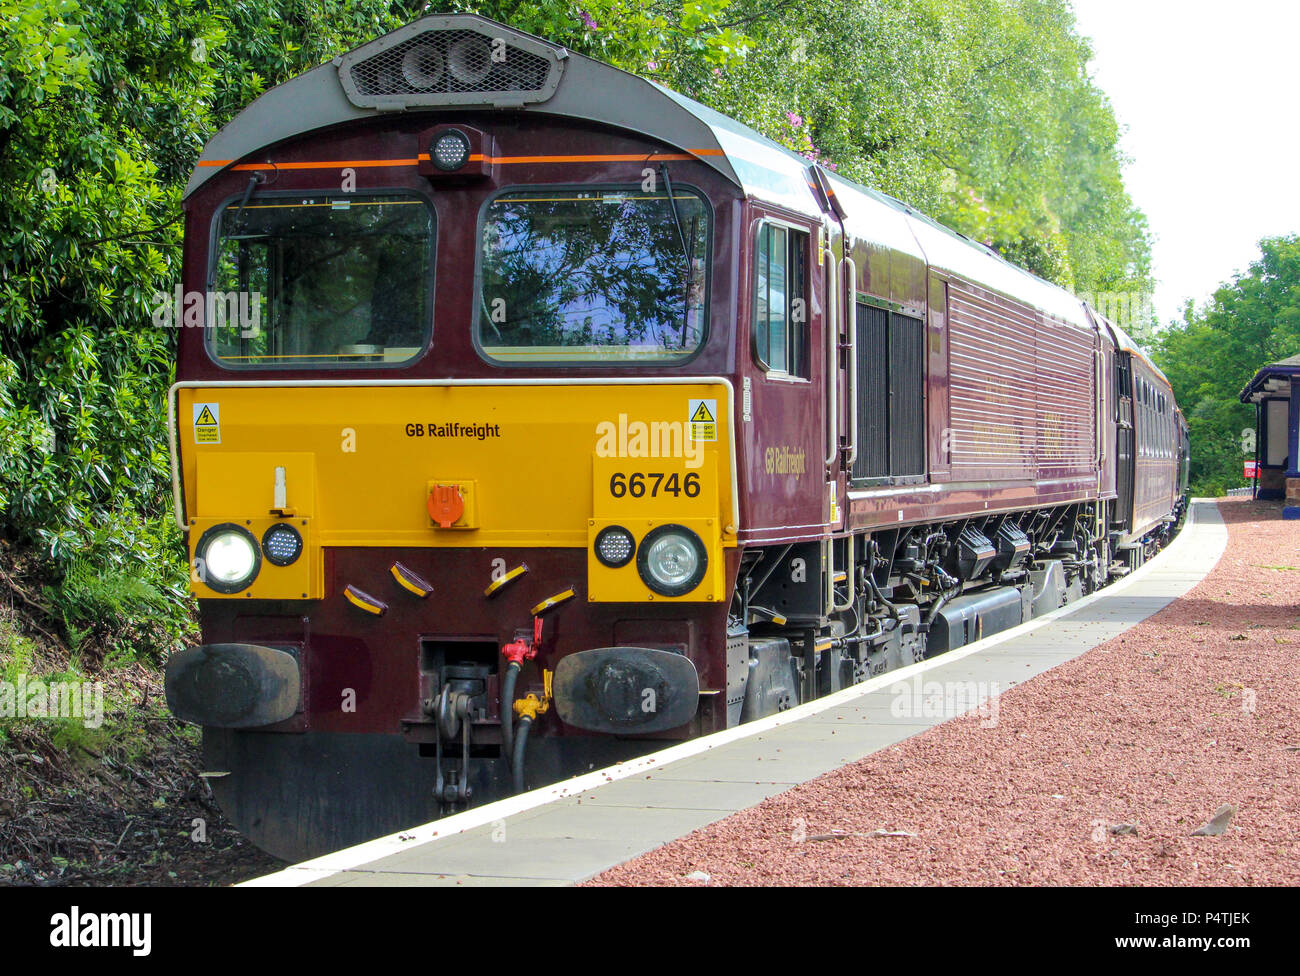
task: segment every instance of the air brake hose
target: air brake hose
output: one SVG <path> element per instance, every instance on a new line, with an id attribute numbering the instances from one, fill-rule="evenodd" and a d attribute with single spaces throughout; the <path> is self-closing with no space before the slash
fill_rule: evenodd
<path id="1" fill-rule="evenodd" d="M 942 590 L 931 606 L 919 629 L 921 633 L 929 634 L 932 625 L 940 610 L 951 598 L 961 592 L 962 585 L 960 580 L 950 575 L 941 568 L 935 567 L 941 583 L 950 582 L 950 586 Z"/>
<path id="2" fill-rule="evenodd" d="M 945 591 L 935 598 L 919 628 L 919 632 L 925 634 L 929 633 L 935 619 L 942 608 L 949 600 L 949 593 Z"/>
<path id="3" fill-rule="evenodd" d="M 501 688 L 500 703 L 500 724 L 502 740 L 502 755 L 508 759 L 512 756 L 513 742 L 514 695 L 517 677 L 521 669 L 520 663 L 512 660 L 508 664 Z"/>
<path id="4" fill-rule="evenodd" d="M 545 713 L 549 709 L 550 699 L 549 684 L 542 698 L 532 692 L 514 704 L 519 718 L 519 723 L 514 735 L 512 752 L 510 756 L 514 789 L 516 793 L 524 792 L 524 770 L 528 735 L 532 725 L 538 715 Z"/>
<path id="5" fill-rule="evenodd" d="M 541 645 L 542 631 L 542 621 L 540 617 L 534 617 L 532 642 L 520 637 L 502 647 L 502 654 L 508 664 L 501 686 L 500 705 L 500 719 L 503 751 L 502 755 L 508 763 L 512 761 L 513 749 L 513 727 L 515 712 L 515 690 L 517 678 L 524 661 L 535 658 Z"/>
<path id="6" fill-rule="evenodd" d="M 513 745 L 512 768 L 514 790 L 516 794 L 524 792 L 524 766 L 528 734 L 533 721 L 532 716 L 524 715 L 521 719 Z"/>

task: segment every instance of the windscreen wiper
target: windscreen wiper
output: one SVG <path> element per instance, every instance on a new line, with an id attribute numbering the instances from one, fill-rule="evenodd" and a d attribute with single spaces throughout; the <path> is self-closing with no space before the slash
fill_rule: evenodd
<path id="1" fill-rule="evenodd" d="M 688 268 L 691 262 L 691 254 L 686 239 L 678 208 L 676 204 L 671 181 L 666 163 L 661 163 L 660 168 L 679 239 Z"/>
<path id="2" fill-rule="evenodd" d="M 243 212 L 250 199 L 253 192 L 257 185 L 263 181 L 263 177 L 259 174 L 254 173 L 251 177 L 233 218 L 234 226 L 238 227 Z"/>
<path id="3" fill-rule="evenodd" d="M 689 327 L 690 305 L 690 287 L 692 267 L 692 255 L 687 242 L 672 186 L 667 164 L 662 162 L 660 168 L 683 255 L 685 263 L 685 283 L 681 332 L 681 342 L 685 345 Z"/>

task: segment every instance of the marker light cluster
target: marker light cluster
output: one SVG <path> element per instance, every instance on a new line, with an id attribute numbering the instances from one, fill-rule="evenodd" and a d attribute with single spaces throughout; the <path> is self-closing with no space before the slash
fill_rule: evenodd
<path id="1" fill-rule="evenodd" d="M 603 565 L 610 568 L 619 568 L 628 564 L 631 560 L 636 550 L 635 540 L 630 531 L 623 527 L 615 525 L 603 528 L 594 541 L 594 549 L 597 560 Z"/>
<path id="2" fill-rule="evenodd" d="M 462 168 L 469 160 L 471 148 L 469 137 L 455 129 L 442 132 L 433 143 L 430 153 L 431 161 L 436 168 L 445 172 L 453 172 Z"/>
<path id="3" fill-rule="evenodd" d="M 256 539 L 247 529 L 233 523 L 224 523 L 208 529 L 200 539 L 195 551 L 196 570 L 201 581 L 211 589 L 221 593 L 234 593 L 245 589 L 257 576 L 261 563 L 261 556 Z"/>
<path id="4" fill-rule="evenodd" d="M 296 561 L 302 553 L 303 547 L 302 537 L 296 528 L 288 523 L 277 523 L 267 530 L 262 539 L 262 548 L 268 562 L 278 566 L 287 566 Z"/>

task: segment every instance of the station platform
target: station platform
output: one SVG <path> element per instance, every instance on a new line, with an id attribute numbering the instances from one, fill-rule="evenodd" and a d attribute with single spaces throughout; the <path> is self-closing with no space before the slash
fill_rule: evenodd
<path id="1" fill-rule="evenodd" d="M 248 882 L 244 886 L 571 886 L 785 790 L 890 746 L 973 708 L 992 718 L 998 694 L 1116 637 L 1189 591 L 1214 568 L 1227 543 L 1227 532 L 1214 501 L 1195 499 L 1182 532 L 1168 548 L 1143 567 L 1094 595 L 1013 629 L 757 722 L 671 747 L 660 752 L 308 861 Z M 943 707 L 928 707 L 935 694 L 948 694 Z"/>

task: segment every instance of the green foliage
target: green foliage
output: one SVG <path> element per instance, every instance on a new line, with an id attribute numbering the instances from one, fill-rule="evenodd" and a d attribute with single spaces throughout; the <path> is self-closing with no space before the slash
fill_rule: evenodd
<path id="1" fill-rule="evenodd" d="M 749 37 L 736 29 L 732 0 L 531 0 L 450 0 L 429 5 L 430 10 L 472 12 L 563 44 L 580 53 L 630 71 L 671 82 L 688 71 L 741 66 L 753 43 Z"/>
<path id="2" fill-rule="evenodd" d="M 0 617 L 0 681 L 15 682 L 19 675 L 30 671 L 36 658 L 38 649 L 33 641 L 15 629 L 11 620 L 6 617 Z"/>
<path id="3" fill-rule="evenodd" d="M 46 683 L 79 682 L 86 680 L 73 666 L 56 672 L 41 666 L 39 650 L 33 641 L 16 630 L 11 619 L 0 616 L 0 682 L 5 682 L 14 698 L 12 704 L 17 706 L 17 692 L 22 681 L 25 687 L 38 680 Z M 51 738 L 59 748 L 87 745 L 100 737 L 100 729 L 88 728 L 84 716 L 61 715 L 54 717 L 17 717 L 11 713 L 0 716 L 0 746 L 6 745 L 16 733 L 36 722 L 51 723 Z"/>
<path id="4" fill-rule="evenodd" d="M 1197 311 L 1189 305 L 1182 321 L 1159 333 L 1153 355 L 1170 380 L 1176 398 L 1188 418 L 1192 448 L 1191 483 L 1192 493 L 1216 495 L 1243 484 L 1241 431 L 1255 426 L 1255 406 L 1239 403 L 1238 395 L 1261 366 L 1300 353 L 1300 236 L 1263 239 L 1260 243 L 1262 255 L 1247 271 L 1217 290 L 1206 306 Z"/>
<path id="5" fill-rule="evenodd" d="M 183 595 L 179 592 L 162 587 L 146 578 L 146 565 L 139 563 L 104 568 L 83 559 L 72 563 L 60 585 L 46 588 L 46 597 L 62 617 L 71 650 L 79 652 L 88 638 L 93 636 L 112 649 L 132 649 L 129 642 L 136 640 L 144 644 L 134 656 L 153 657 L 185 632 L 184 621 L 171 618 L 168 611 Z M 166 625 L 160 628 L 140 625 L 139 621 L 158 621 Z"/>
<path id="6" fill-rule="evenodd" d="M 811 157 L 832 160 L 842 174 L 898 197 L 1052 281 L 1085 291 L 1143 289 L 1149 285 L 1149 244 L 1145 222 L 1123 188 L 1117 144 L 1118 128 L 1107 100 L 1087 76 L 1088 45 L 1076 35 L 1067 0 L 830 0 L 822 4 L 735 0 L 731 15 L 753 37 L 753 51 L 740 66 L 721 70 L 695 64 L 684 66 L 674 80 L 689 94 L 747 122 L 771 138 Z"/>
<path id="7" fill-rule="evenodd" d="M 270 82 L 278 82 L 410 18 L 399 5 L 357 2 L 346 7 L 304 2 L 203 4 L 184 0 L 0 0 L 0 193 L 7 204 L 0 212 L 0 531 L 17 542 L 39 545 L 56 576 L 93 565 L 108 578 L 138 579 L 173 601 L 171 608 L 149 601 L 133 605 L 145 632 L 131 637 L 151 649 L 160 635 L 179 633 L 186 618 L 185 556 L 179 533 L 169 522 L 170 479 L 165 426 L 167 390 L 173 375 L 174 333 L 151 326 L 152 295 L 170 292 L 180 277 L 181 191 L 199 151 L 215 130 Z M 115 621 L 112 604 L 83 603 L 84 587 L 66 595 L 74 607 L 97 606 Z M 75 610 L 65 618 L 72 640 L 91 622 Z"/>
<path id="8" fill-rule="evenodd" d="M 111 753 L 130 766 L 157 751 L 158 738 L 157 723 L 166 721 L 177 735 L 197 741 L 198 727 L 182 726 L 169 716 L 163 699 L 147 696 L 137 702 L 137 686 L 129 680 L 116 680 L 116 675 L 101 673 L 94 677 L 77 659 L 52 659 L 16 629 L 10 617 L 0 617 L 0 682 L 6 682 L 12 694 L 22 686 L 27 693 L 25 711 L 33 706 L 33 695 L 44 697 L 46 714 L 28 712 L 24 717 L 0 716 L 0 747 L 32 748 L 33 743 L 47 742 L 62 752 L 81 758 Z M 54 698 L 54 685 L 77 685 L 80 696 L 67 701 L 65 688 Z M 125 607 L 134 599 L 150 598 L 144 591 L 129 593 L 129 586 L 119 594 Z"/>
<path id="9" fill-rule="evenodd" d="M 179 275 L 178 181 L 204 140 L 197 122 L 211 93 L 210 70 L 188 56 L 192 39 L 220 37 L 214 18 L 182 7 L 175 18 L 161 17 L 155 5 L 111 1 L 83 7 L 70 0 L 0 1 L 0 192 L 7 204 L 0 212 L 0 510 L 0 524 L 11 539 L 38 544 L 58 572 L 83 553 L 109 567 L 126 559 L 182 573 L 183 553 L 161 527 L 169 473 L 162 410 L 171 372 L 172 336 L 149 326 L 148 295 Z"/>

